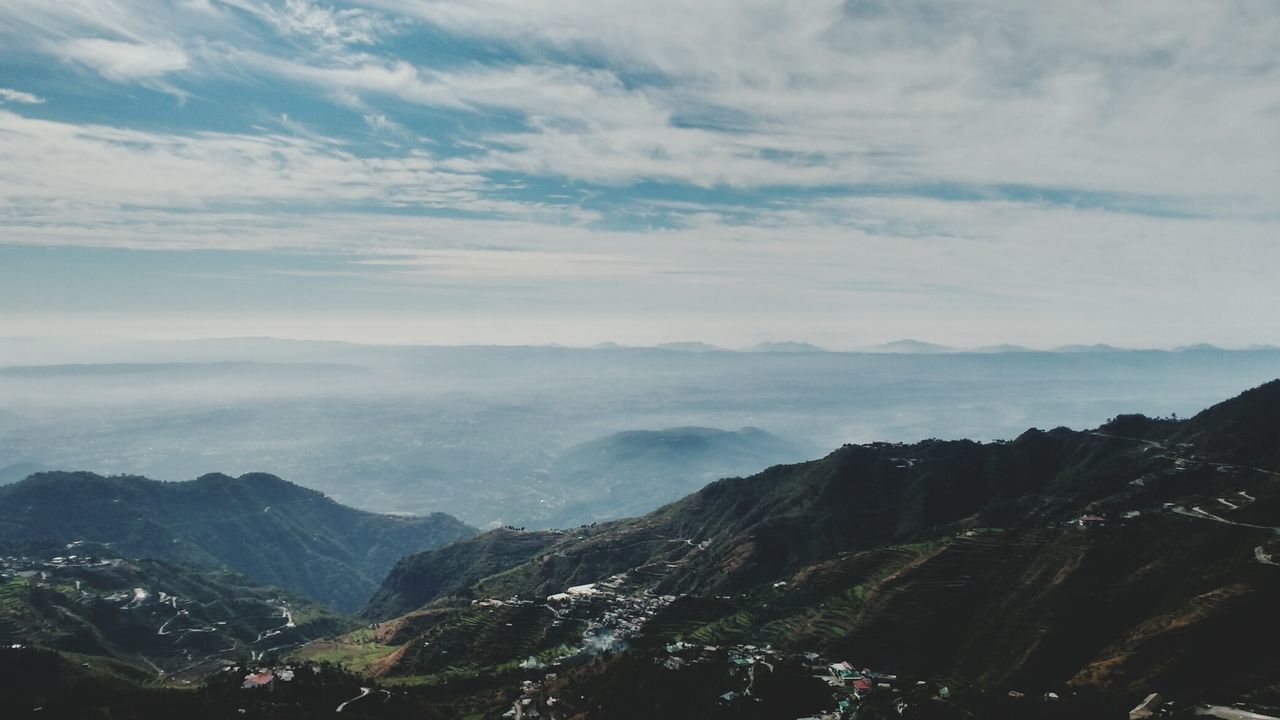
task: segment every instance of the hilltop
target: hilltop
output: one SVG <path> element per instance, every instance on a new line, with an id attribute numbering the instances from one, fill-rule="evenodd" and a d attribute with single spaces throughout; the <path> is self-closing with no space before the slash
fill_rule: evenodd
<path id="1" fill-rule="evenodd" d="M 901 354 L 936 354 L 956 352 L 955 348 L 939 344 L 912 339 L 901 339 L 864 348 L 861 352 L 876 353 Z"/>
<path id="2" fill-rule="evenodd" d="M 363 604 L 398 557 L 473 535 L 475 530 L 448 515 L 392 516 L 359 511 L 339 504 L 321 494 L 265 473 L 254 473 L 233 477 L 213 473 L 191 481 L 170 483 L 129 476 L 106 477 L 86 472 L 43 472 L 0 489 L 0 551 L 15 554 L 44 551 L 80 541 L 107 544 L 123 555 L 170 561 L 194 567 L 232 569 L 257 582 L 276 585 L 343 609 L 354 609 Z"/>
<path id="3" fill-rule="evenodd" d="M 685 495 L 716 479 L 757 472 L 772 465 L 801 459 L 805 452 L 787 440 L 758 428 L 749 427 L 734 431 L 703 427 L 679 427 L 660 430 L 623 431 L 571 447 L 556 457 L 547 472 L 568 499 L 546 521 L 551 526 L 567 526 L 640 514 Z"/>

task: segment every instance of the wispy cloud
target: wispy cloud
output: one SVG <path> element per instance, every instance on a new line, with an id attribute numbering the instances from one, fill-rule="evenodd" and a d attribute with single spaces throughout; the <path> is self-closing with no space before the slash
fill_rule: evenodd
<path id="1" fill-rule="evenodd" d="M 273 203 L 288 208 L 337 202 L 389 207 L 411 205 L 456 205 L 461 208 L 479 198 L 476 192 L 485 181 L 481 176 L 441 170 L 435 160 L 419 151 L 398 157 L 359 157 L 342 148 L 341 143 L 283 134 L 153 133 L 99 125 L 74 124 L 31 119 L 0 109 L 0 152 L 7 160 L 0 169 L 0 185 L 7 207 L 38 205 L 148 206 L 176 210 L 225 205 L 258 205 Z"/>
<path id="2" fill-rule="evenodd" d="M 401 31 L 406 23 L 378 12 L 356 7 L 341 9 L 307 0 L 284 0 L 283 4 L 250 0 L 222 0 L 223 4 L 230 6 L 263 20 L 285 37 L 310 41 L 322 48 L 334 51 L 350 46 L 373 45 Z"/>
<path id="3" fill-rule="evenodd" d="M 45 102 L 45 99 L 33 94 L 8 88 L 0 87 L 0 103 L 7 102 L 30 104 L 41 104 Z"/>
<path id="4" fill-rule="evenodd" d="M 61 43 L 51 49 L 54 54 L 64 59 L 79 62 L 97 71 L 105 78 L 119 82 L 126 82 L 151 79 L 189 67 L 189 57 L 180 47 L 173 43 L 145 44 L 115 41 L 98 38 L 80 38 Z"/>

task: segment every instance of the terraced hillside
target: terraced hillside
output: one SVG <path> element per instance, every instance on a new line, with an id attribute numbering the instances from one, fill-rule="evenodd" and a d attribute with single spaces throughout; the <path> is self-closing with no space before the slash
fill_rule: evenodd
<path id="1" fill-rule="evenodd" d="M 226 663 L 284 649 L 343 629 L 349 622 L 320 605 L 279 589 L 261 586 L 229 572 L 196 571 L 163 562 L 73 554 L 70 558 L 7 558 L 0 586 L 0 645 L 10 649 L 28 647 L 58 651 L 83 660 L 86 665 L 101 665 L 123 675 L 140 679 L 197 680 Z"/>

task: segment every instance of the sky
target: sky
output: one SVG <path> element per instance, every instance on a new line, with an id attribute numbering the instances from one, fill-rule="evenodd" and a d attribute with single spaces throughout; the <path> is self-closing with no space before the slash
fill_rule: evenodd
<path id="1" fill-rule="evenodd" d="M 149 337 L 264 335 L 397 343 L 638 343 L 702 340 L 729 345 L 796 339 L 842 349 L 907 337 L 964 346 L 1009 342 L 1040 346 L 1082 342 L 1151 347 L 1207 342 L 1230 346 L 1280 342 L 1280 26 L 1274 0 L 1049 3 L 786 0 L 615 1 L 611 0 L 283 0 L 7 0 L 0 5 L 0 334 Z"/>

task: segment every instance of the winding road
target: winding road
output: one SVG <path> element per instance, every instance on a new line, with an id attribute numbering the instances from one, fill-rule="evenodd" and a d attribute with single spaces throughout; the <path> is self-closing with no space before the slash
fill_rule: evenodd
<path id="1" fill-rule="evenodd" d="M 349 704 L 364 698 L 370 694 L 372 689 L 368 687 L 361 687 L 359 695 L 341 703 L 337 706 L 335 712 L 341 713 Z"/>

